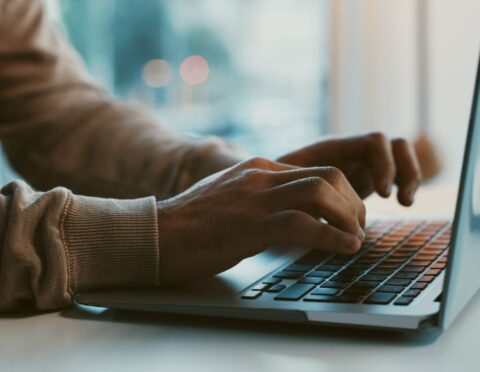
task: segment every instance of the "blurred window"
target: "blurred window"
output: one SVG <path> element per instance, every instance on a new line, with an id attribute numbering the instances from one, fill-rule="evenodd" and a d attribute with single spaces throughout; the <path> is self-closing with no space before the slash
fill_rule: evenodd
<path id="1" fill-rule="evenodd" d="M 327 2 L 315 0 L 201 0 L 144 0 L 137 2 L 126 0 L 63 0 L 58 2 L 62 19 L 71 41 L 86 61 L 91 72 L 117 96 L 142 102 L 154 108 L 160 120 L 182 133 L 201 135 L 215 134 L 225 138 L 256 154 L 273 156 L 292 148 L 312 141 L 325 131 L 326 116 L 328 57 L 328 15 Z"/>

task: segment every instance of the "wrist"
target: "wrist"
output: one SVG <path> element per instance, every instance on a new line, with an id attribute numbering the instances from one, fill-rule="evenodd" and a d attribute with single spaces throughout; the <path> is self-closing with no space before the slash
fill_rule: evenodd
<path id="1" fill-rule="evenodd" d="M 189 181 L 185 188 L 187 188 L 204 178 L 235 165 L 247 159 L 249 157 L 238 148 L 231 145 L 216 137 L 208 138 L 208 141 L 202 145 L 202 149 L 198 150 L 195 157 L 198 160 L 191 162 L 189 173 Z"/>

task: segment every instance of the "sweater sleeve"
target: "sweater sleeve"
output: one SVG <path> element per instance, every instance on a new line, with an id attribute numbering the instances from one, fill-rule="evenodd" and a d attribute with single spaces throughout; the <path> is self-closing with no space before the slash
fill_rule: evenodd
<path id="1" fill-rule="evenodd" d="M 15 169 L 36 189 L 47 190 L 60 185 L 84 195 L 124 198 L 134 198 L 152 195 L 163 198 L 179 193 L 201 178 L 238 162 L 240 156 L 227 144 L 215 136 L 197 141 L 179 136 L 160 124 L 153 114 L 145 108 L 112 99 L 95 83 L 74 51 L 70 48 L 55 25 L 47 20 L 44 0 L 0 0 L 0 108 L 0 136 L 8 158 Z"/>
<path id="2" fill-rule="evenodd" d="M 70 304 L 75 292 L 98 288 L 122 286 L 146 286 L 158 284 L 158 271 L 159 263 L 156 203 L 154 197 L 130 200 L 102 199 L 75 195 L 63 188 L 56 188 L 44 193 L 33 191 L 25 182 L 15 182 L 5 186 L 0 193 L 0 311 L 12 311 L 25 307 L 45 310 L 56 309 Z"/>

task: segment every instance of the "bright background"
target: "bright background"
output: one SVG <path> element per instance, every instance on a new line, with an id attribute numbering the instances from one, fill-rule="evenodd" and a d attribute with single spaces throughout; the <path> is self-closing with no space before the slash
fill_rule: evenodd
<path id="1" fill-rule="evenodd" d="M 92 72 L 118 96 L 142 102 L 153 108 L 161 121 L 181 132 L 199 135 L 214 134 L 238 144 L 249 152 L 272 156 L 305 143 L 325 132 L 328 90 L 328 10 L 327 3 L 315 0 L 302 0 L 302 7 L 292 0 L 268 0 L 254 1 L 232 0 L 143 0 L 135 5 L 129 0 L 62 0 L 61 14 L 71 40 L 85 59 Z"/>
<path id="2" fill-rule="evenodd" d="M 253 155 L 274 156 L 311 142 L 323 135 L 360 133 L 379 129 L 390 135 L 414 139 L 417 133 L 420 106 L 418 70 L 418 3 L 422 1 L 428 5 L 426 24 L 428 36 L 427 54 L 428 96 L 424 104 L 430 113 L 430 133 L 444 161 L 444 170 L 435 182 L 453 182 L 458 178 L 479 50 L 480 23 L 476 15 L 480 14 L 479 0 L 410 0 L 395 1 L 369 0 L 174 0 L 144 0 L 137 2 L 126 0 L 49 0 L 52 16 L 60 21 L 73 44 L 85 60 L 92 74 L 116 96 L 144 103 L 157 113 L 159 120 L 183 133 L 201 136 L 211 134 L 220 136 L 244 148 Z M 5 171 L 0 177 L 3 182 L 15 176 Z"/>

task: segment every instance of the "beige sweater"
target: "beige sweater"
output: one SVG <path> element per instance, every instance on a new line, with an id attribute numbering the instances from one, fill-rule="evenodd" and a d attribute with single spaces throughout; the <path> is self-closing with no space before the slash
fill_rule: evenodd
<path id="1" fill-rule="evenodd" d="M 75 292 L 101 287 L 157 285 L 161 267 L 161 253 L 158 248 L 156 198 L 164 198 L 182 191 L 198 179 L 236 162 L 234 152 L 225 144 L 214 137 L 200 142 L 182 138 L 162 127 L 153 116 L 144 109 L 112 100 L 93 82 L 76 54 L 66 43 L 57 29 L 47 20 L 43 0 L 0 0 L 0 136 L 11 164 L 38 192 L 23 182 L 14 182 L 3 187 L 0 194 L 0 311 L 10 311 L 26 306 L 47 310 L 69 305 Z"/>

